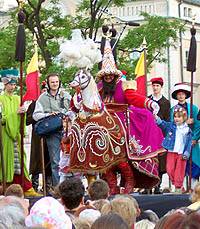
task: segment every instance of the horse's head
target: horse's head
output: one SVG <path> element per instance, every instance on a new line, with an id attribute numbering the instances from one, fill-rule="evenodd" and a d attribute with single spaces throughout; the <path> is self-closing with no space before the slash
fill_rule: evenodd
<path id="1" fill-rule="evenodd" d="M 73 88 L 79 88 L 83 89 L 87 87 L 90 82 L 91 77 L 90 73 L 86 72 L 86 70 L 79 70 L 75 75 L 74 79 L 71 81 L 70 86 Z"/>

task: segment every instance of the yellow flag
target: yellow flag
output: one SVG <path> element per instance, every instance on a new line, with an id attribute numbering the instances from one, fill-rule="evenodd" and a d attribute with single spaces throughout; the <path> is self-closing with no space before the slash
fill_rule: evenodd
<path id="1" fill-rule="evenodd" d="M 27 68 L 27 74 L 34 72 L 39 71 L 38 62 L 38 53 L 36 48 L 35 51 L 35 52 Z"/>
<path id="2" fill-rule="evenodd" d="M 141 77 L 139 76 L 144 76 L 145 74 L 145 69 L 144 56 L 144 52 L 142 52 L 142 54 L 139 59 L 135 69 L 136 78 Z"/>

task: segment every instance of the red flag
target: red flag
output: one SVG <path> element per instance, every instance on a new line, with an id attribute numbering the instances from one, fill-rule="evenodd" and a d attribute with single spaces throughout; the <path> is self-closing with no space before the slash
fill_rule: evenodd
<path id="1" fill-rule="evenodd" d="M 145 96 L 146 95 L 145 90 L 145 69 L 144 56 L 144 52 L 143 52 L 139 59 L 137 64 L 136 67 L 135 72 L 136 76 L 137 88 L 137 93 L 138 93 Z"/>
<path id="2" fill-rule="evenodd" d="M 37 49 L 36 47 L 35 52 L 28 66 L 27 71 L 26 83 L 27 91 L 23 98 L 23 101 L 26 101 L 37 100 L 40 95 L 39 75 L 38 60 L 38 56 Z"/>

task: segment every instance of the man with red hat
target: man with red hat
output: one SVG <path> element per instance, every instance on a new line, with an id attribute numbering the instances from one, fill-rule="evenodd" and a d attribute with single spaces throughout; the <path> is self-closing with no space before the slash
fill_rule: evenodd
<path id="1" fill-rule="evenodd" d="M 200 150 L 199 146 L 198 141 L 200 138 L 200 122 L 197 118 L 198 112 L 198 108 L 193 103 L 192 110 L 193 117 L 191 120 L 190 116 L 191 114 L 190 103 L 186 102 L 186 98 L 187 99 L 191 96 L 191 92 L 190 87 L 182 83 L 178 83 L 177 85 L 176 83 L 172 91 L 172 98 L 176 100 L 178 100 L 178 105 L 182 106 L 187 112 L 187 118 L 188 116 L 187 124 L 192 124 L 192 130 L 193 134 L 192 141 L 192 184 L 193 187 L 197 181 L 200 174 Z M 173 117 L 173 111 L 175 107 L 174 105 L 171 110 L 171 116 L 170 118 L 172 121 Z M 186 169 L 186 173 L 189 174 L 189 161 L 188 161 Z"/>
<path id="2" fill-rule="evenodd" d="M 148 97 L 154 101 L 157 102 L 160 107 L 160 109 L 158 113 L 158 116 L 163 120 L 169 122 L 170 120 L 170 103 L 162 94 L 162 92 L 164 81 L 162 77 L 157 77 L 151 79 L 153 94 L 152 94 L 149 96 Z M 165 172 L 166 174 L 166 165 L 167 153 L 163 154 L 164 155 L 159 156 L 159 171 L 160 183 L 155 187 L 154 194 L 162 194 L 162 192 L 160 190 L 160 186 L 162 182 L 162 176 Z M 148 193 L 147 190 L 145 190 L 141 193 L 143 194 L 147 194 Z M 166 136 L 166 132 L 162 130 L 164 138 Z M 152 192 L 151 190 L 150 193 Z"/>

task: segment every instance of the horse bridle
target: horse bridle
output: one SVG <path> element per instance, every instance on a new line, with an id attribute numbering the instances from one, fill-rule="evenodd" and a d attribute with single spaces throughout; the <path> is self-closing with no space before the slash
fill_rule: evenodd
<path id="1" fill-rule="evenodd" d="M 91 79 L 91 76 L 87 74 L 85 70 L 78 70 L 81 71 L 81 74 L 78 74 L 78 82 L 77 80 L 73 80 L 76 82 L 80 85 L 81 80 L 80 79 L 80 78 L 83 74 L 84 72 L 85 76 L 86 74 L 88 78 L 87 81 L 84 82 L 84 84 L 87 83 L 85 87 L 83 88 L 82 89 L 82 90 L 86 88 L 89 84 Z"/>

